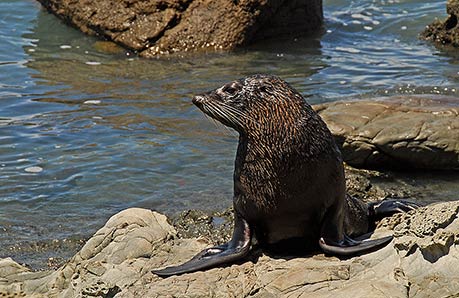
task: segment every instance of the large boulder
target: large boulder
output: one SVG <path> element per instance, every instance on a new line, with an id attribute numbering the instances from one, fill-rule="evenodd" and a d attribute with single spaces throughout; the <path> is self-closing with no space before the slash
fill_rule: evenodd
<path id="1" fill-rule="evenodd" d="M 344 101 L 322 104 L 315 107 L 334 135 L 341 148 L 345 162 L 352 166 L 368 168 L 434 169 L 459 170 L 459 102 L 457 98 L 450 97 L 418 96 L 398 96 L 394 97 L 355 101 Z"/>
<path id="2" fill-rule="evenodd" d="M 449 16 L 444 20 L 436 20 L 425 28 L 425 29 L 420 35 L 421 38 L 432 41 L 438 45 L 451 45 L 455 47 L 459 47 L 459 25 L 458 21 L 459 15 L 459 0 L 448 0 L 446 6 L 446 11 Z"/>
<path id="3" fill-rule="evenodd" d="M 226 50 L 247 44 L 258 38 L 271 37 L 287 33 L 293 33 L 302 34 L 316 30 L 321 26 L 323 20 L 322 9 L 322 0 L 245 0 L 241 1 L 221 0 L 121 0 L 117 1 L 103 0 L 94 1 L 84 0 L 38 0 L 50 11 L 68 23 L 87 33 L 111 40 L 146 57 L 150 57 L 162 54 L 200 50 Z"/>
<path id="4" fill-rule="evenodd" d="M 168 224 L 165 216 L 148 210 L 136 208 L 126 210 L 112 217 L 69 262 L 57 271 L 33 272 L 9 259 L 0 259 L 0 296 L 5 297 L 300 297 L 308 297 L 313 293 L 314 297 L 452 297 L 459 294 L 459 268 L 456 264 L 459 257 L 459 200 L 425 207 L 407 214 L 398 214 L 381 222 L 373 237 L 378 237 L 390 233 L 394 234 L 394 241 L 376 252 L 344 260 L 325 256 L 320 252 L 308 257 L 272 256 L 260 255 L 257 259 L 227 266 L 163 279 L 151 273 L 151 269 L 179 263 L 188 259 L 208 245 L 207 239 L 178 239 L 173 227 Z"/>

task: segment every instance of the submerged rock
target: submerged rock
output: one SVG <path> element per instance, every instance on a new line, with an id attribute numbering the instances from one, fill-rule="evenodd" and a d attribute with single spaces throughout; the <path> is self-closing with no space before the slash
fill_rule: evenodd
<path id="1" fill-rule="evenodd" d="M 387 246 L 375 252 L 345 260 L 325 256 L 321 253 L 306 257 L 268 256 L 260 253 L 254 259 L 238 264 L 163 279 L 151 273 L 151 269 L 186 261 L 209 244 L 203 239 L 179 239 L 173 226 L 168 224 L 165 216 L 149 210 L 134 208 L 123 211 L 111 218 L 66 265 L 55 271 L 33 272 L 10 259 L 0 259 L 0 296 L 17 297 L 182 297 L 305 297 L 314 293 L 314 297 L 445 297 L 459 294 L 459 268 L 456 261 L 459 256 L 459 200 L 430 206 L 405 214 L 399 214 L 381 221 L 373 237 L 394 233 L 394 241 Z"/>
<path id="2" fill-rule="evenodd" d="M 98 36 L 113 41 L 146 57 L 150 57 L 163 54 L 201 50 L 226 50 L 247 44 L 256 39 L 271 37 L 294 32 L 298 34 L 315 31 L 322 25 L 323 18 L 322 11 L 322 0 L 292 0 L 286 1 L 264 0 L 248 0 L 240 1 L 218 0 L 170 0 L 158 1 L 126 0 L 114 1 L 106 0 L 92 1 L 78 0 L 74 1 L 64 0 L 38 0 L 50 11 L 68 23 L 78 28 L 85 33 Z"/>
<path id="3" fill-rule="evenodd" d="M 459 106 L 458 99 L 452 97 L 399 96 L 395 97 L 367 100 L 335 102 L 314 106 L 332 132 L 341 148 L 345 162 L 354 167 L 372 168 L 427 169 L 459 170 Z"/>
<path id="4" fill-rule="evenodd" d="M 458 20 L 459 16 L 459 0 L 448 0 L 446 6 L 446 10 L 449 15 L 448 18 L 442 21 L 438 20 L 427 26 L 420 36 L 422 38 L 433 42 L 439 45 L 451 45 L 455 47 L 459 47 L 459 24 Z"/>

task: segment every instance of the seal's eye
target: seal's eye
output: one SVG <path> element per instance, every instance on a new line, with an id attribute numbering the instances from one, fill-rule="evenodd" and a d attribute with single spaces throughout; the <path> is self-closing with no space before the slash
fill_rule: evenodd
<path id="1" fill-rule="evenodd" d="M 234 95 L 237 91 L 237 89 L 231 86 L 226 86 L 223 88 L 223 92 L 228 93 L 226 94 Z"/>

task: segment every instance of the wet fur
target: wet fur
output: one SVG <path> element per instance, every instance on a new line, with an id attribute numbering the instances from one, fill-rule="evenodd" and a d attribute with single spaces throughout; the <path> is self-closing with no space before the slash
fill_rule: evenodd
<path id="1" fill-rule="evenodd" d="M 256 227 L 258 240 L 262 242 L 272 243 L 294 237 L 319 238 L 321 221 L 327 209 L 338 200 L 340 208 L 344 208 L 344 174 L 341 156 L 330 132 L 323 121 L 299 93 L 292 88 L 284 81 L 276 77 L 259 75 L 232 82 L 204 96 L 198 105 L 205 113 L 240 132 L 239 144 L 236 156 L 234 178 L 234 205 L 241 215 Z M 304 200 L 317 201 L 317 205 L 311 202 L 305 205 L 313 208 L 317 214 L 305 215 Z M 300 229 L 297 222 L 290 223 L 291 216 L 305 217 L 302 223 L 304 230 Z M 282 233 L 276 232 L 275 225 L 283 225 Z M 316 194 L 321 194 L 316 200 Z"/>
<path id="2" fill-rule="evenodd" d="M 367 252 L 390 242 L 391 236 L 364 242 L 353 241 L 349 236 L 362 235 L 368 231 L 370 216 L 369 207 L 361 201 L 346 196 L 343 164 L 341 155 L 327 126 L 300 94 L 278 77 L 265 75 L 256 75 L 231 82 L 210 92 L 194 97 L 192 102 L 205 113 L 225 125 L 239 132 L 239 142 L 235 161 L 233 202 L 235 215 L 235 226 L 231 242 L 204 250 L 189 261 L 181 265 L 152 272 L 161 276 L 166 276 L 200 270 L 240 260 L 250 252 L 251 241 L 255 236 L 261 247 L 272 247 L 280 243 L 287 243 L 291 240 L 302 243 L 307 247 L 316 248 L 318 243 L 325 252 L 340 255 L 351 255 Z M 413 208 L 400 202 L 377 203 L 371 208 L 373 216 Z"/>

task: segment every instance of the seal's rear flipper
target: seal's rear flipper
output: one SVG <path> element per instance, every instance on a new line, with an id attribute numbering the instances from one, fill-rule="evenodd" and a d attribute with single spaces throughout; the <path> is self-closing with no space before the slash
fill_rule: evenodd
<path id="1" fill-rule="evenodd" d="M 164 277 L 197 271 L 214 267 L 239 260 L 249 254 L 251 242 L 251 231 L 249 225 L 242 217 L 235 213 L 235 225 L 231 241 L 222 245 L 210 248 L 204 250 L 195 256 L 189 261 L 177 266 L 168 267 L 160 270 L 152 270 L 153 273 L 159 276 Z"/>
<path id="2" fill-rule="evenodd" d="M 357 241 L 352 239 L 345 235 L 343 240 L 339 242 L 330 241 L 320 237 L 319 244 L 322 250 L 327 254 L 341 256 L 350 256 L 357 255 L 370 252 L 380 248 L 390 242 L 394 237 L 390 236 L 372 240 Z"/>
<path id="3" fill-rule="evenodd" d="M 369 203 L 368 208 L 370 217 L 378 218 L 382 218 L 388 216 L 398 213 L 408 212 L 416 209 L 422 206 L 419 204 L 405 200 L 391 199 L 387 199 L 377 202 Z"/>

